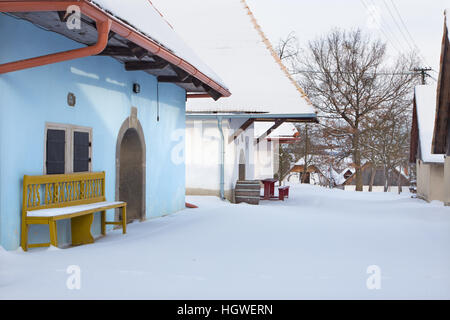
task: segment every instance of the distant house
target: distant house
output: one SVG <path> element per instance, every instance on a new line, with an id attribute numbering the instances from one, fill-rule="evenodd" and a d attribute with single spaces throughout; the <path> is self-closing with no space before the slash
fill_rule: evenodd
<path id="1" fill-rule="evenodd" d="M 2 41 L 0 57 L 0 245 L 10 251 L 19 247 L 21 234 L 22 183 L 24 175 L 63 174 L 78 172 L 104 171 L 106 176 L 104 188 L 107 201 L 122 200 L 127 202 L 128 219 L 140 221 L 172 213 L 185 208 L 185 174 L 184 151 L 186 94 L 194 92 L 218 98 L 231 95 L 221 80 L 179 37 L 148 0 L 122 1 L 96 0 L 74 1 L 0 1 L 0 37 Z M 46 225 L 31 225 L 29 235 L 29 244 L 48 242 L 49 230 Z M 71 243 L 71 219 L 58 221 L 57 232 L 58 243 L 64 246 Z M 94 236 L 100 235 L 100 213 L 96 213 L 92 227 Z M 114 219 L 115 211 L 108 210 L 108 220 Z"/>
<path id="2" fill-rule="evenodd" d="M 217 101 L 202 98 L 202 94 L 188 94 L 186 128 L 186 192 L 190 195 L 214 195 L 229 199 L 233 199 L 233 190 L 238 179 L 250 180 L 273 177 L 273 140 L 265 139 L 285 122 L 316 122 L 315 110 L 305 94 L 284 67 L 269 41 L 265 36 L 245 2 L 240 0 L 215 1 L 193 0 L 188 1 L 168 0 L 153 0 L 173 22 L 173 27 L 185 37 L 223 78 L 233 92 L 231 97 Z M 269 124 L 262 133 L 255 138 L 255 124 L 259 122 L 265 122 Z M 201 17 L 193 20 L 193 16 Z"/>
<path id="3" fill-rule="evenodd" d="M 436 92 L 436 85 L 422 85 L 415 87 L 413 105 L 413 115 L 411 132 L 410 163 L 416 163 L 416 174 L 417 196 L 425 200 L 430 201 L 435 200 L 444 201 L 444 156 L 441 154 L 431 154 L 434 123 L 435 118 Z"/>
<path id="4" fill-rule="evenodd" d="M 342 177 L 346 180 L 353 174 L 354 174 L 356 170 L 353 168 L 348 168 L 344 169 L 341 173 Z"/>
<path id="5" fill-rule="evenodd" d="M 369 186 L 372 185 L 372 191 L 383 191 L 386 182 L 385 177 L 385 172 L 384 168 L 380 167 L 374 167 L 370 162 L 366 162 L 361 168 L 362 175 L 363 181 L 363 191 L 369 191 Z M 409 186 L 410 184 L 409 179 L 405 172 L 399 168 L 398 168 L 391 171 L 388 181 L 387 180 L 388 191 L 397 190 L 398 185 L 402 186 Z M 340 185 L 346 190 L 355 190 L 356 184 L 356 174 L 355 170 L 351 175 L 348 175 L 350 168 L 341 173 L 343 181 Z"/>
<path id="6" fill-rule="evenodd" d="M 311 160 L 307 167 L 305 173 L 305 162 L 304 158 L 301 158 L 293 165 L 285 179 L 286 182 L 295 183 L 304 183 L 323 186 L 331 187 L 335 187 L 339 185 L 343 182 L 343 177 L 333 168 L 329 164 L 322 162 L 318 160 Z M 316 158 L 313 155 L 312 159 Z"/>
<path id="7" fill-rule="evenodd" d="M 291 169 L 289 173 L 285 179 L 285 181 L 292 183 L 302 183 L 318 185 L 325 186 L 329 186 L 329 178 L 324 174 L 322 172 L 317 166 L 313 165 L 308 166 L 305 173 L 305 168 L 304 164 L 297 162 Z"/>
<path id="8" fill-rule="evenodd" d="M 444 20 L 444 29 L 441 50 L 440 66 L 438 82 L 437 84 L 436 115 L 434 121 L 434 127 L 432 145 L 432 153 L 437 157 L 444 155 L 445 160 L 443 177 L 444 181 L 442 186 L 443 190 L 442 199 L 446 205 L 450 205 L 450 125 L 449 121 L 450 111 L 450 47 L 449 18 L 450 10 L 447 8 Z"/>

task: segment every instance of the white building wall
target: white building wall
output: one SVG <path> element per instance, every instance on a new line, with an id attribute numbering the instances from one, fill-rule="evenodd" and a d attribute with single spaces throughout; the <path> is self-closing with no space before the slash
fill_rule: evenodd
<path id="1" fill-rule="evenodd" d="M 444 196 L 444 164 L 440 163 L 424 163 L 420 160 L 417 160 L 416 166 L 417 184 L 417 196 L 427 201 L 437 200 L 441 201 L 445 201 Z"/>
<path id="2" fill-rule="evenodd" d="M 255 179 L 262 180 L 262 179 L 273 178 L 274 174 L 275 162 L 274 163 L 275 157 L 275 150 L 278 146 L 278 142 L 274 141 L 268 141 L 267 138 L 256 144 L 256 138 L 255 140 L 254 152 L 255 156 L 255 165 L 254 163 L 255 171 Z"/>
<path id="3" fill-rule="evenodd" d="M 232 172 L 226 175 L 229 180 L 228 183 L 232 186 L 229 188 L 234 188 L 235 183 L 238 179 L 239 169 L 239 159 L 242 150 L 245 158 L 245 180 L 251 180 L 255 179 L 255 167 L 254 165 L 255 161 L 253 137 L 254 133 L 254 128 L 253 124 L 251 125 L 233 141 L 230 143 L 228 143 L 228 137 L 238 130 L 240 127 L 247 119 L 233 119 L 229 121 L 230 125 L 231 131 L 228 136 L 226 136 L 227 143 L 230 150 L 230 154 L 234 154 L 234 159 L 229 158 L 230 163 L 227 167 L 228 169 L 232 168 Z"/>
<path id="4" fill-rule="evenodd" d="M 186 194 L 191 195 L 220 195 L 221 136 L 219 131 L 217 118 L 208 120 L 186 120 Z M 239 157 L 241 150 L 245 153 L 246 180 L 250 180 L 254 179 L 254 175 L 253 126 L 251 126 L 236 139 L 229 143 L 229 138 L 242 124 L 247 119 L 222 119 L 222 127 L 225 140 L 224 187 L 226 199 L 232 200 L 233 196 L 233 190 L 239 174 Z"/>
<path id="5" fill-rule="evenodd" d="M 448 156 L 445 157 L 444 172 L 444 200 L 446 206 L 450 205 L 450 157 Z"/>
<path id="6" fill-rule="evenodd" d="M 207 190 L 213 190 L 218 189 L 219 181 L 219 170 L 220 136 L 217 127 L 217 123 L 215 120 L 207 121 L 195 121 L 186 121 L 186 184 L 187 194 L 192 194 L 190 191 L 199 189 L 195 194 L 202 194 L 202 189 Z"/>

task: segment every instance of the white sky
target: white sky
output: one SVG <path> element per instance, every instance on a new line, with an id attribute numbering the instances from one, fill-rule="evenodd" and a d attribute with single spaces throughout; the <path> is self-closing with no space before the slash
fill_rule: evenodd
<path id="1" fill-rule="evenodd" d="M 388 49 L 391 54 L 395 54 L 399 51 L 406 51 L 409 47 L 406 38 L 412 43 L 392 3 L 394 3 L 412 37 L 419 48 L 426 61 L 434 70 L 438 70 L 444 18 L 443 13 L 445 8 L 450 8 L 450 0 L 246 0 L 262 28 L 275 46 L 280 38 L 284 38 L 293 30 L 296 34 L 302 46 L 319 35 L 326 33 L 334 27 L 349 29 L 358 27 L 386 41 L 386 34 L 388 38 Z M 374 24 L 374 20 L 378 20 L 382 30 Z M 431 76 L 437 78 L 437 74 L 432 71 Z M 390 13 L 396 18 L 396 24 Z M 402 28 L 403 35 L 398 27 Z M 368 8 L 372 8 L 369 12 Z"/>

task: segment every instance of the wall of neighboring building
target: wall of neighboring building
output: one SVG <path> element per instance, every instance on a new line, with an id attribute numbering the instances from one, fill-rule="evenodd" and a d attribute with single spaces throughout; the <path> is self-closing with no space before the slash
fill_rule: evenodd
<path id="1" fill-rule="evenodd" d="M 450 156 L 447 155 L 445 158 L 444 169 L 444 201 L 445 205 L 449 206 L 450 204 Z"/>
<path id="2" fill-rule="evenodd" d="M 106 171 L 106 199 L 112 202 L 115 198 L 116 163 L 116 147 L 119 130 L 130 114 L 132 106 L 137 107 L 137 117 L 143 129 L 146 147 L 146 210 L 145 215 L 147 219 L 172 213 L 185 208 L 185 176 L 184 153 L 185 123 L 185 91 L 174 84 L 159 84 L 160 121 L 157 121 L 156 78 L 144 72 L 126 72 L 122 64 L 110 57 L 94 56 L 6 74 L 0 75 L 0 244 L 8 250 L 18 248 L 20 240 L 22 181 L 24 175 L 39 175 L 44 173 L 44 152 L 46 123 L 68 124 L 92 128 L 92 171 Z M 0 37 L 3 42 L 0 54 L 1 63 L 77 48 L 81 45 L 57 34 L 45 31 L 28 22 L 0 14 Z M 29 234 L 29 242 L 48 242 L 48 226 L 32 225 Z M 70 243 L 70 220 L 58 221 L 58 239 L 60 244 Z M 100 234 L 100 218 L 96 213 L 93 227 L 94 235 Z M 70 91 L 76 95 L 76 106 L 68 107 L 67 96 Z M 138 95 L 132 92 L 132 83 L 140 83 L 141 91 Z M 107 215 L 110 220 L 114 218 L 114 211 L 110 210 Z"/>
<path id="3" fill-rule="evenodd" d="M 210 120 L 187 120 L 186 125 L 186 195 L 211 195 L 220 196 L 220 186 L 221 136 L 218 127 L 218 123 L 215 118 Z M 223 133 L 226 138 L 229 134 L 229 123 L 223 120 L 222 127 Z M 227 147 L 227 142 L 225 145 L 225 166 L 232 164 L 228 159 L 230 156 L 230 152 Z M 229 193 L 229 190 L 224 190 Z"/>
<path id="4" fill-rule="evenodd" d="M 186 120 L 186 194 L 191 195 L 209 195 L 220 196 L 220 191 L 221 146 L 221 138 L 217 119 L 203 120 Z M 222 128 L 225 140 L 224 186 L 225 197 L 231 201 L 233 200 L 233 190 L 239 174 L 239 158 L 242 150 L 245 158 L 245 170 L 246 180 L 254 180 L 253 130 L 253 125 L 249 127 L 233 141 L 229 143 L 228 139 L 242 124 L 246 119 L 242 120 L 236 119 L 222 119 Z"/>
<path id="5" fill-rule="evenodd" d="M 275 165 L 275 155 L 278 154 L 277 151 L 279 145 L 277 140 L 268 141 L 267 139 L 264 139 L 254 146 L 254 157 L 255 161 L 254 165 L 255 169 L 255 178 L 260 180 L 274 177 L 274 173 L 278 171 Z"/>
<path id="6" fill-rule="evenodd" d="M 431 201 L 435 200 L 444 201 L 444 164 L 436 163 L 424 163 L 420 160 L 417 160 L 416 165 L 417 189 L 417 196 L 427 201 Z"/>
<path id="7" fill-rule="evenodd" d="M 306 182 L 303 182 L 304 183 L 315 185 L 327 186 L 327 181 L 325 177 L 321 174 L 317 172 L 310 172 L 306 174 L 309 175 L 309 180 L 308 178 Z M 301 172 L 292 171 L 284 178 L 283 183 L 290 184 L 298 184 L 302 183 L 302 178 L 303 173 Z"/>
<path id="8" fill-rule="evenodd" d="M 226 167 L 229 169 L 233 168 L 231 172 L 229 171 L 225 173 L 226 179 L 226 186 L 231 189 L 234 189 L 239 176 L 239 167 L 240 155 L 243 154 L 245 161 L 245 180 L 251 180 L 255 179 L 255 164 L 254 125 L 252 124 L 236 139 L 231 143 L 229 143 L 229 150 L 234 148 L 235 152 L 234 158 L 232 161 L 237 164 L 237 168 L 235 165 Z M 230 125 L 230 135 L 237 131 L 241 126 L 247 119 L 232 119 L 229 121 Z M 226 140 L 228 139 L 228 136 L 225 136 Z"/>
<path id="9" fill-rule="evenodd" d="M 384 179 L 385 181 L 384 173 L 384 169 L 382 168 L 376 168 L 373 182 L 373 186 L 384 186 Z M 372 174 L 370 165 L 362 170 L 363 180 L 363 185 L 370 185 L 371 175 Z M 388 185 L 391 186 L 398 186 L 399 173 L 397 172 L 393 172 L 390 177 Z M 401 180 L 401 185 L 404 186 L 409 186 L 410 184 L 408 180 L 405 176 L 401 175 L 400 174 Z M 349 184 L 353 185 L 356 185 L 356 179 L 352 179 L 351 183 Z"/>
<path id="10" fill-rule="evenodd" d="M 344 185 L 346 186 L 342 186 L 344 191 L 354 191 L 356 190 L 356 186 L 354 185 Z M 372 192 L 384 192 L 384 186 L 373 186 L 372 188 Z M 387 192 L 398 193 L 398 187 L 396 186 L 389 186 Z M 363 185 L 363 192 L 369 192 L 369 186 L 367 185 Z M 403 186 L 401 190 L 401 192 L 409 192 L 409 188 L 405 186 Z"/>

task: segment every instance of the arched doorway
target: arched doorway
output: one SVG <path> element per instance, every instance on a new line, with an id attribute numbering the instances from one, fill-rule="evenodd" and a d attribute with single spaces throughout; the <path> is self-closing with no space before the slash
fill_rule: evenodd
<path id="1" fill-rule="evenodd" d="M 246 175 L 245 156 L 243 150 L 240 151 L 239 161 L 238 180 L 244 180 L 246 179 Z"/>
<path id="2" fill-rule="evenodd" d="M 141 221 L 145 219 L 145 176 L 146 162 L 145 157 L 146 151 L 144 135 L 140 124 L 136 117 L 136 112 L 133 107 L 131 116 L 124 121 L 118 135 L 116 150 L 116 200 L 127 202 L 127 221 L 130 222 L 137 220 Z M 120 211 L 115 214 L 120 215 Z"/>

